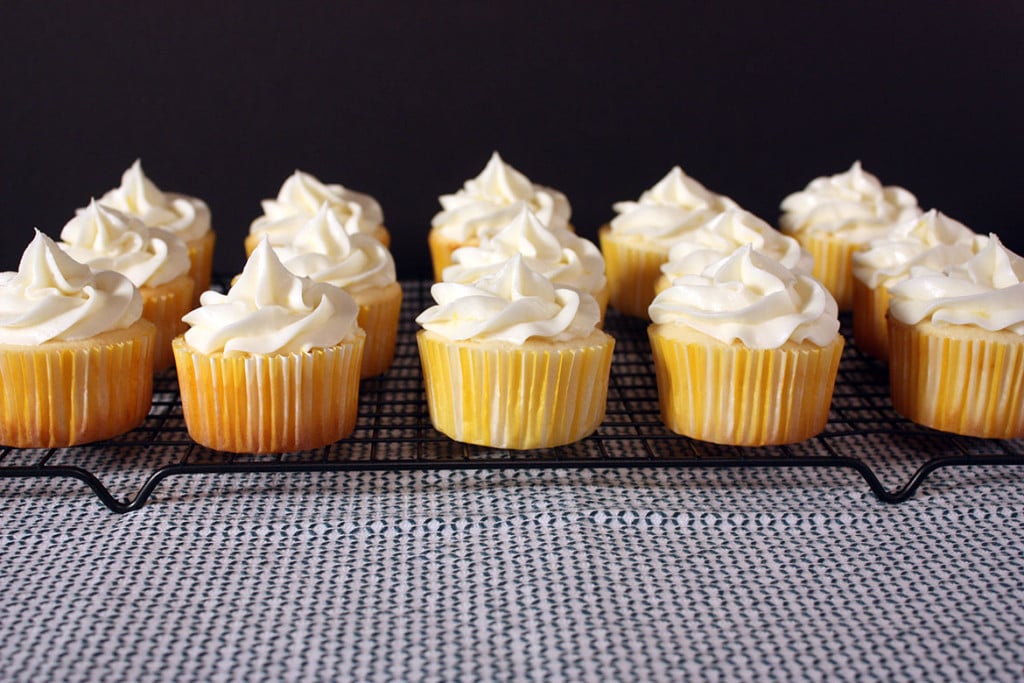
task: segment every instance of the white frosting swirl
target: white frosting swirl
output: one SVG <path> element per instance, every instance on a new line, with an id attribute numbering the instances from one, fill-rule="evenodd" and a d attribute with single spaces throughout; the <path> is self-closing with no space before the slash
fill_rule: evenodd
<path id="1" fill-rule="evenodd" d="M 558 284 L 570 285 L 591 293 L 597 292 L 604 288 L 606 283 L 604 258 L 595 244 L 567 230 L 549 230 L 524 203 L 520 203 L 516 217 L 491 237 L 485 238 L 480 245 L 459 248 L 452 255 L 453 264 L 444 270 L 442 280 L 450 282 L 469 283 L 499 270 L 505 262 L 520 254 L 529 268 Z"/>
<path id="2" fill-rule="evenodd" d="M 120 186 L 109 191 L 100 198 L 99 203 L 139 218 L 145 225 L 165 229 L 187 242 L 203 237 L 211 229 L 211 215 L 208 206 L 200 199 L 177 193 L 163 192 L 144 174 L 140 160 L 136 160 L 129 169 L 123 173 Z"/>
<path id="3" fill-rule="evenodd" d="M 475 178 L 466 181 L 457 193 L 440 196 L 439 200 L 443 210 L 433 217 L 431 226 L 450 239 L 464 241 L 492 234 L 512 220 L 519 211 L 518 202 L 525 202 L 544 226 L 554 230 L 568 229 L 571 207 L 565 195 L 554 189 L 533 183 L 523 174 L 504 162 L 498 153 L 494 152 L 482 172 Z"/>
<path id="4" fill-rule="evenodd" d="M 898 186 L 883 186 L 877 177 L 863 170 L 858 160 L 844 173 L 814 179 L 801 191 L 791 194 L 784 199 L 781 205 L 783 212 L 779 226 L 786 232 L 820 231 L 841 235 L 843 239 L 855 244 L 861 244 L 882 237 L 896 224 L 916 217 L 921 211 L 913 194 Z"/>
<path id="5" fill-rule="evenodd" d="M 87 339 L 108 331 L 129 327 L 140 319 L 142 312 L 142 300 L 137 288 L 123 275 L 107 270 L 97 272 L 67 255 L 48 237 L 37 230 L 34 238 L 23 253 L 18 271 L 0 274 L 0 339 L 4 343 L 22 345 L 37 345 L 51 340 L 68 341 Z"/>
<path id="6" fill-rule="evenodd" d="M 924 214 L 895 226 L 887 237 L 869 242 L 868 248 L 853 255 L 854 276 L 872 288 L 887 287 L 905 278 L 913 268 L 924 267 L 937 270 L 966 261 L 983 248 L 988 238 L 975 233 L 966 226 L 933 209 Z"/>
<path id="7" fill-rule="evenodd" d="M 264 214 L 253 221 L 250 227 L 250 234 L 261 236 L 266 235 L 274 246 L 287 245 L 303 227 L 318 211 L 326 203 L 348 234 L 373 234 L 383 223 L 383 212 L 378 202 L 369 195 L 349 189 L 339 184 L 325 184 L 311 174 L 296 170 L 282 185 L 276 198 L 263 200 L 261 204 Z"/>
<path id="8" fill-rule="evenodd" d="M 545 277 L 529 269 L 521 256 L 515 256 L 494 274 L 483 277 L 472 284 L 442 282 L 432 285 L 431 293 L 437 304 L 424 311 L 415 320 L 425 328 L 453 341 L 468 340 L 505 342 L 520 345 L 530 338 L 563 341 L 587 337 L 595 331 L 600 319 L 598 304 L 592 295 L 570 287 L 557 286 Z"/>
<path id="9" fill-rule="evenodd" d="M 140 220 L 92 200 L 87 208 L 77 213 L 62 229 L 60 247 L 74 259 L 96 270 L 113 270 L 126 276 L 138 287 L 146 286 L 153 287 L 165 284 L 189 273 L 190 261 L 187 247 L 182 240 L 166 230 L 147 227 Z"/>
<path id="10" fill-rule="evenodd" d="M 702 224 L 725 210 L 739 207 L 734 201 L 727 197 L 708 190 L 700 182 L 685 174 L 678 165 L 655 185 L 641 194 L 639 200 L 617 202 L 612 206 L 618 215 L 610 222 L 611 230 L 619 235 L 632 235 L 667 247 L 678 240 L 680 236 Z"/>
<path id="11" fill-rule="evenodd" d="M 673 285 L 656 296 L 648 311 L 653 322 L 683 325 L 727 343 L 738 341 L 751 348 L 778 348 L 788 341 L 813 343 L 819 346 L 829 345 L 835 339 L 839 328 L 837 303 L 826 288 L 812 276 L 792 272 L 773 259 L 757 252 L 748 244 L 710 266 L 700 275 L 686 275 L 676 280 Z"/>
<path id="12" fill-rule="evenodd" d="M 286 268 L 298 275 L 334 285 L 351 292 L 384 287 L 396 281 L 396 270 L 394 260 L 388 249 L 376 239 L 364 234 L 348 234 L 336 215 L 325 201 L 313 217 L 306 222 L 289 245 L 273 248 Z"/>
<path id="13" fill-rule="evenodd" d="M 922 267 L 912 269 L 908 277 L 890 288 L 890 314 L 906 324 L 915 324 L 923 320 L 956 325 L 973 325 L 989 331 L 1007 330 L 1024 336 L 1024 258 L 1006 249 L 996 235 L 991 234 L 985 246 L 974 256 L 961 264 L 948 266 L 940 270 Z"/>
<path id="14" fill-rule="evenodd" d="M 241 274 L 227 293 L 223 295 L 210 289 L 201 295 L 200 306 L 184 316 L 183 321 L 192 327 L 185 333 L 185 342 L 202 353 L 250 354 L 284 354 L 334 346 L 341 342 L 353 339 L 360 329 L 356 322 L 358 307 L 350 295 L 338 287 L 297 276 L 286 270 L 265 238 L 252 253 Z"/>
<path id="15" fill-rule="evenodd" d="M 680 237 L 668 252 L 668 262 L 661 266 L 661 271 L 670 281 L 687 274 L 700 274 L 706 267 L 730 254 L 743 244 L 750 244 L 755 251 L 774 259 L 790 270 L 810 274 L 813 267 L 813 257 L 794 239 L 784 235 L 750 212 L 737 208 L 727 210 Z"/>

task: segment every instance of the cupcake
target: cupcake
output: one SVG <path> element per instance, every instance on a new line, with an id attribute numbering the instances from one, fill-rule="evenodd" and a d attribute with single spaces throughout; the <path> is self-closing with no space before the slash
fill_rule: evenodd
<path id="1" fill-rule="evenodd" d="M 327 204 L 337 220 L 348 234 L 364 234 L 374 237 L 386 246 L 390 246 L 390 234 L 383 224 L 383 214 L 379 203 L 369 195 L 349 189 L 339 184 L 325 184 L 310 174 L 296 170 L 282 185 L 276 198 L 263 200 L 261 204 L 264 214 L 252 221 L 245 243 L 246 255 L 250 255 L 265 235 L 273 247 L 287 246 L 302 228 L 318 211 L 323 204 Z"/>
<path id="2" fill-rule="evenodd" d="M 853 254 L 853 330 L 855 343 L 862 352 L 884 361 L 888 361 L 888 338 L 886 316 L 889 299 L 888 289 L 908 276 L 911 270 L 922 267 L 938 270 L 967 261 L 984 246 L 987 238 L 977 234 L 962 224 L 933 209 L 896 226 L 887 237 L 870 242 L 865 249 Z"/>
<path id="3" fill-rule="evenodd" d="M 528 268 L 550 279 L 555 285 L 568 285 L 590 293 L 598 302 L 602 320 L 608 300 L 608 291 L 603 257 L 596 245 L 566 229 L 552 230 L 544 226 L 525 203 L 520 203 L 518 212 L 511 221 L 491 236 L 483 238 L 479 246 L 460 247 L 452 255 L 452 265 L 443 270 L 442 281 L 469 284 L 502 268 L 506 261 L 520 254 Z"/>
<path id="4" fill-rule="evenodd" d="M 651 323 L 649 330 L 662 420 L 673 432 L 696 439 L 729 445 L 760 446 L 800 442 L 821 432 L 826 423 L 844 341 L 839 331 L 836 302 L 823 285 L 811 276 L 789 270 L 775 260 L 755 251 L 751 245 L 744 245 L 700 274 L 683 276 L 654 298 L 650 308 Z"/>
<path id="5" fill-rule="evenodd" d="M 273 248 L 285 266 L 297 275 L 342 288 L 352 296 L 359 308 L 358 323 L 366 334 L 361 373 L 362 378 L 377 376 L 387 371 L 394 358 L 402 297 L 402 290 L 396 279 L 395 263 L 389 250 L 380 242 L 367 234 L 348 234 L 328 204 L 324 203 L 314 217 L 301 228 L 290 245 Z"/>
<path id="6" fill-rule="evenodd" d="M 681 236 L 668 252 L 668 261 L 660 267 L 661 275 L 655 285 L 656 293 L 668 288 L 675 279 L 682 276 L 699 274 L 709 265 L 727 256 L 744 244 L 750 244 L 755 251 L 778 261 L 788 269 L 808 274 L 813 271 L 813 260 L 808 252 L 802 248 L 796 240 L 777 231 L 766 222 L 747 211 L 737 208 L 727 210 Z"/>
<path id="7" fill-rule="evenodd" d="M 139 218 L 146 226 L 162 228 L 180 238 L 187 245 L 190 262 L 190 275 L 194 282 L 193 304 L 197 302 L 200 294 L 209 288 L 211 280 L 215 234 L 211 228 L 211 215 L 208 206 L 200 199 L 177 193 L 163 192 L 144 174 L 140 161 L 136 161 L 122 176 L 121 185 L 103 195 L 98 203 Z"/>
<path id="8" fill-rule="evenodd" d="M 797 239 L 812 254 L 814 261 L 814 275 L 828 287 L 837 301 L 841 312 L 853 309 L 853 284 L 852 255 L 873 240 L 885 238 L 895 225 L 917 217 L 921 213 L 914 195 L 899 186 L 882 186 L 877 177 L 864 171 L 858 160 L 847 172 L 814 179 L 802 191 L 786 196 L 781 205 L 780 228 Z"/>
<path id="9" fill-rule="evenodd" d="M 108 439 L 133 429 L 145 419 L 151 404 L 153 385 L 153 353 L 156 331 L 152 323 L 142 318 L 142 301 L 138 291 L 125 276 L 111 271 L 95 271 L 69 257 L 49 238 L 38 232 L 21 257 L 18 272 L 0 273 L 0 444 L 21 448 L 65 447 Z"/>
<path id="10" fill-rule="evenodd" d="M 453 194 L 442 195 L 439 199 L 442 210 L 433 217 L 428 238 L 436 281 L 441 280 L 444 268 L 451 264 L 451 255 L 458 247 L 478 245 L 483 237 L 492 234 L 512 220 L 519 211 L 519 202 L 525 203 L 543 225 L 554 231 L 570 229 L 571 206 L 565 195 L 554 189 L 533 183 L 524 175 L 503 161 L 498 153 L 494 152 L 482 172 L 475 178 L 466 181 L 461 189 Z"/>
<path id="11" fill-rule="evenodd" d="M 61 233 L 62 242 L 58 246 L 74 259 L 96 270 L 112 270 L 125 276 L 138 288 L 142 298 L 142 316 L 156 325 L 156 339 L 154 353 L 154 370 L 158 372 L 169 368 L 173 363 L 171 340 L 186 329 L 180 318 L 192 308 L 194 283 L 190 275 L 190 260 L 185 242 L 165 230 L 144 226 L 140 220 L 92 201 L 88 207 L 79 213 L 66 224 Z"/>
<path id="12" fill-rule="evenodd" d="M 599 309 L 592 295 L 556 284 L 529 269 L 521 256 L 516 256 L 497 271 L 470 284 L 437 282 L 430 291 L 437 304 L 423 312 L 416 320 L 424 328 L 417 335 L 430 416 L 435 428 L 457 441 L 505 449 L 529 449 L 553 447 L 580 440 L 595 431 L 604 418 L 614 339 L 597 328 Z"/>
<path id="13" fill-rule="evenodd" d="M 906 279 L 890 287 L 889 313 L 890 379 L 892 400 L 895 410 L 912 421 L 943 431 L 985 438 L 1024 438 L 1024 259 L 1006 249 L 993 234 L 983 248 L 966 262 L 939 270 L 922 267 L 913 269 Z"/>
<path id="14" fill-rule="evenodd" d="M 676 166 L 654 186 L 642 193 L 638 201 L 617 202 L 613 207 L 618 215 L 599 231 L 601 250 L 606 260 L 611 305 L 623 314 L 644 318 L 655 293 L 655 284 L 661 274 L 660 267 L 667 261 L 670 247 L 684 235 L 725 210 L 738 207 L 732 200 L 707 189 Z"/>

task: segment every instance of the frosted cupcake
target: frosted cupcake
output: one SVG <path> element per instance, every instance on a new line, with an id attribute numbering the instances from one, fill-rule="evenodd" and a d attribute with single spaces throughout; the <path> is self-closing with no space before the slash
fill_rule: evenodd
<path id="1" fill-rule="evenodd" d="M 810 255 L 796 240 L 777 231 L 766 222 L 747 211 L 738 208 L 727 210 L 681 236 L 668 252 L 668 261 L 659 268 L 662 274 L 654 286 L 657 293 L 669 287 L 675 279 L 684 275 L 700 274 L 706 267 L 730 254 L 743 245 L 750 244 L 755 251 L 776 260 L 788 269 L 808 274 L 813 271 L 813 260 Z"/>
<path id="2" fill-rule="evenodd" d="M 168 231 L 145 226 L 140 220 L 92 201 L 89 206 L 69 221 L 62 230 L 60 248 L 77 261 L 87 264 L 94 270 L 112 270 L 125 276 L 139 289 L 143 302 L 142 316 L 156 325 L 157 333 L 154 354 L 154 370 L 158 372 L 169 368 L 173 363 L 171 340 L 186 329 L 180 318 L 192 308 L 194 283 L 190 275 L 190 261 L 185 243 Z"/>
<path id="3" fill-rule="evenodd" d="M 201 199 L 174 192 L 163 192 L 144 174 L 140 161 L 136 160 L 130 168 L 123 173 L 120 186 L 109 191 L 100 198 L 98 203 L 139 218 L 145 225 L 165 229 L 185 242 L 190 260 L 190 274 L 194 283 L 193 303 L 197 302 L 200 294 L 208 289 L 211 281 L 215 234 L 211 228 L 211 215 L 207 204 Z"/>
<path id="4" fill-rule="evenodd" d="M 870 242 L 866 249 L 853 254 L 853 322 L 854 340 L 860 350 L 881 360 L 888 360 L 888 338 L 886 316 L 889 300 L 888 289 L 908 276 L 911 270 L 922 267 L 937 270 L 964 262 L 978 252 L 987 241 L 986 237 L 978 235 L 962 224 L 933 209 L 924 214 L 896 226 L 887 237 Z"/>
<path id="5" fill-rule="evenodd" d="M 479 246 L 460 247 L 452 255 L 453 264 L 443 270 L 442 279 L 447 282 L 470 283 L 500 270 L 506 262 L 517 255 L 521 255 L 526 265 L 532 270 L 546 277 L 557 285 L 568 285 L 590 293 L 598 302 L 602 320 L 608 300 L 608 291 L 603 257 L 596 245 L 566 229 L 556 230 L 547 229 L 526 204 L 520 204 L 518 212 L 512 220 L 492 236 L 484 238 Z"/>
<path id="6" fill-rule="evenodd" d="M 529 269 L 518 255 L 493 274 L 479 279 L 473 285 L 439 282 L 430 291 L 437 304 L 423 312 L 416 320 L 424 327 L 417 335 L 430 415 L 435 428 L 457 441 L 500 448 L 525 449 L 554 447 L 582 439 L 597 429 L 604 417 L 614 339 L 597 328 L 599 313 L 596 301 L 588 293 L 555 284 Z"/>
<path id="7" fill-rule="evenodd" d="M 284 265 L 295 274 L 342 288 L 352 296 L 359 308 L 358 323 L 366 334 L 361 373 L 362 378 L 377 376 L 387 371 L 394 357 L 402 296 L 402 290 L 396 279 L 395 263 L 388 249 L 376 239 L 366 234 L 348 234 L 326 202 L 297 234 L 290 245 L 274 248 Z"/>
<path id="8" fill-rule="evenodd" d="M 966 262 L 940 270 L 913 268 L 908 277 L 890 288 L 889 327 L 891 395 L 894 408 L 908 419 L 939 430 L 980 437 L 1001 438 L 1024 438 L 1024 259 L 1006 249 L 994 234 L 982 249 Z"/>
<path id="9" fill-rule="evenodd" d="M 839 333 L 836 302 L 823 285 L 809 275 L 796 273 L 745 245 L 699 274 L 683 276 L 656 297 L 649 308 L 653 323 L 649 328 L 662 419 L 672 431 L 693 438 L 722 444 L 758 446 L 799 442 L 821 432 L 826 424 L 844 339 Z"/>
<path id="10" fill-rule="evenodd" d="M 676 166 L 654 186 L 642 193 L 638 200 L 618 202 L 612 207 L 618 215 L 607 225 L 599 229 L 599 240 L 606 263 L 611 305 L 624 314 L 644 318 L 655 293 L 655 285 L 661 274 L 660 267 L 668 260 L 670 248 L 686 234 L 725 210 L 738 207 L 732 200 L 709 190 Z"/>
<path id="11" fill-rule="evenodd" d="M 112 438 L 139 425 L 148 413 L 152 397 L 153 351 L 156 332 L 153 324 L 141 317 L 143 300 L 128 278 L 111 271 L 95 271 L 68 256 L 49 238 L 38 232 L 21 257 L 18 272 L 0 273 L 0 444 L 21 448 L 64 447 Z"/>
<path id="12" fill-rule="evenodd" d="M 252 222 L 245 243 L 246 255 L 250 255 L 263 237 L 267 237 L 273 247 L 287 246 L 302 228 L 317 212 L 324 203 L 328 205 L 338 221 L 349 235 L 362 234 L 374 237 L 386 246 L 390 246 L 390 234 L 383 224 L 383 214 L 379 203 L 369 195 L 349 189 L 339 184 L 325 184 L 311 174 L 296 170 L 282 185 L 276 198 L 263 200 L 261 204 L 264 213 Z"/>
<path id="13" fill-rule="evenodd" d="M 480 175 L 465 182 L 462 188 L 455 193 L 443 195 L 439 199 L 443 209 L 433 217 L 428 238 L 436 281 L 441 280 L 444 268 L 451 264 L 451 255 L 458 247 L 478 245 L 483 237 L 492 235 L 514 218 L 519 211 L 519 202 L 525 203 L 543 225 L 554 231 L 570 229 L 571 206 L 564 194 L 549 187 L 533 183 L 524 175 L 502 160 L 498 153 L 494 152 Z"/>
<path id="14" fill-rule="evenodd" d="M 852 255 L 873 240 L 885 238 L 895 225 L 914 218 L 921 213 L 914 195 L 899 186 L 882 186 L 877 177 L 864 171 L 858 161 L 846 172 L 827 177 L 819 177 L 810 182 L 805 189 L 787 196 L 782 202 L 780 224 L 782 231 L 793 236 L 812 254 L 814 261 L 814 275 L 826 285 L 835 297 L 841 311 L 853 309 L 853 282 Z"/>
<path id="15" fill-rule="evenodd" d="M 357 323 L 358 306 L 343 289 L 294 275 L 283 266 L 265 239 L 250 256 L 240 277 L 225 295 L 210 290 L 202 295 L 201 305 L 183 318 L 191 328 L 173 341 L 184 418 L 190 435 L 199 444 L 217 450 L 236 452 L 284 452 L 318 448 L 348 436 L 354 430 L 358 408 L 359 378 L 365 336 Z"/>

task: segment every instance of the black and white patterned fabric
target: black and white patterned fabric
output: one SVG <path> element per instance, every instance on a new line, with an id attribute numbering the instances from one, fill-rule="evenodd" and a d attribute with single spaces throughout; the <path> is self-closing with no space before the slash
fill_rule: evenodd
<path id="1" fill-rule="evenodd" d="M 910 501 L 895 506 L 878 502 L 855 473 L 842 470 L 760 469 L 495 470 L 216 475 L 173 478 L 162 485 L 141 511 L 112 515 L 79 481 L 0 479 L 0 679 L 7 681 L 292 681 L 939 680 L 1021 680 L 1024 661 L 1024 470 L 994 467 L 939 471 Z"/>

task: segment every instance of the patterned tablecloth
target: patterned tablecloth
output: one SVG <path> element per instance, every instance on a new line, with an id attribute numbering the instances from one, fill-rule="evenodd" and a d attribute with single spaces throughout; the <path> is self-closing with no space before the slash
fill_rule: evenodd
<path id="1" fill-rule="evenodd" d="M 880 504 L 855 473 L 842 470 L 530 470 L 213 475 L 175 478 L 163 484 L 142 510 L 124 515 L 111 514 L 78 481 L 0 480 L 0 679 L 7 681 L 148 680 L 378 680 L 382 681 L 627 680 L 1021 680 L 1024 666 L 1024 468 L 991 468 L 938 471 L 909 503 Z"/>

